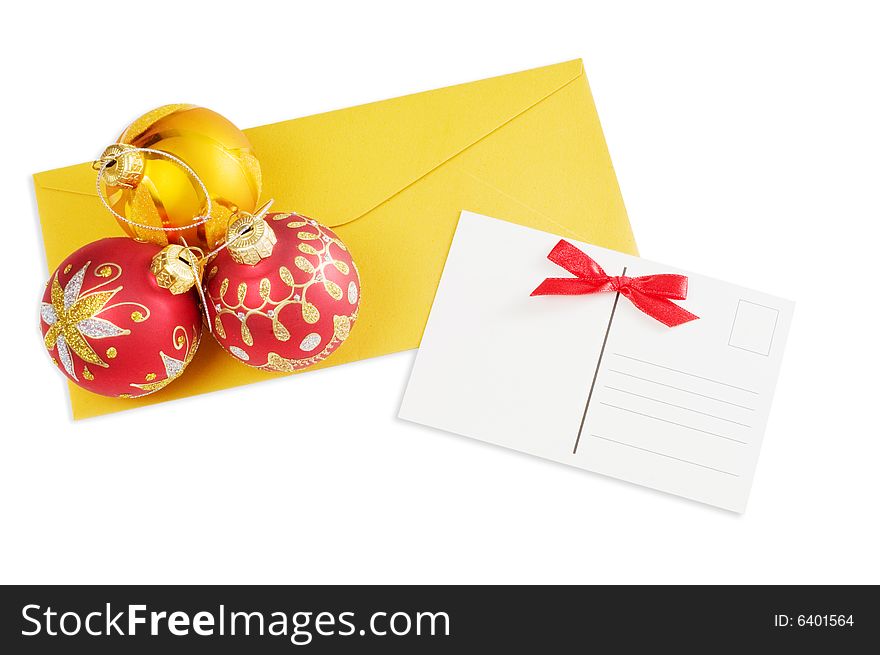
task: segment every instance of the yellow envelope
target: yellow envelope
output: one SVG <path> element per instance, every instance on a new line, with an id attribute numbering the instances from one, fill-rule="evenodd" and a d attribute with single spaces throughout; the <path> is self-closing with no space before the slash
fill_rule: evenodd
<path id="1" fill-rule="evenodd" d="M 581 61 L 575 61 L 246 130 L 263 167 L 264 198 L 275 198 L 274 210 L 299 211 L 334 228 L 358 262 L 363 289 L 359 318 L 348 340 L 329 358 L 311 370 L 418 347 L 461 209 L 466 209 L 636 255 L 635 244 Z M 92 240 L 122 234 L 112 217 L 101 206 L 95 194 L 95 174 L 89 163 L 35 174 L 36 194 L 48 264 L 51 270 L 69 253 Z M 199 352 L 182 377 L 157 394 L 138 399 L 114 399 L 93 395 L 71 384 L 70 393 L 74 418 L 84 418 L 264 380 L 277 376 L 238 364 L 206 334 Z M 487 258 L 504 243 L 486 243 Z"/>

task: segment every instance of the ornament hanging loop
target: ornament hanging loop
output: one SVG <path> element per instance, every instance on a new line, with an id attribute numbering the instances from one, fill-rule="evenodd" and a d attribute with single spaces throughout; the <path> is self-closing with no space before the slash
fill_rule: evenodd
<path id="1" fill-rule="evenodd" d="M 97 195 L 106 209 L 119 220 L 138 228 L 169 233 L 188 230 L 204 224 L 211 218 L 213 204 L 206 185 L 191 167 L 179 158 L 169 153 L 157 149 L 133 147 L 127 144 L 113 144 L 106 149 L 99 159 L 92 163 L 93 169 L 97 170 L 96 183 Z M 110 204 L 102 187 L 102 180 L 109 186 L 120 186 L 133 189 L 141 179 L 144 168 L 144 154 L 149 154 L 165 158 L 182 168 L 198 186 L 205 199 L 205 209 L 203 215 L 194 217 L 193 222 L 183 226 L 176 227 L 154 226 L 133 221 L 117 212 Z"/>
<path id="2" fill-rule="evenodd" d="M 168 290 L 175 295 L 186 293 L 195 287 L 200 300 L 200 305 L 208 327 L 209 332 L 213 332 L 209 318 L 206 303 L 207 302 L 202 284 L 202 280 L 206 258 L 202 249 L 195 246 L 189 246 L 185 239 L 180 237 L 181 244 L 171 244 L 167 246 L 154 256 L 151 262 L 150 270 L 156 280 L 157 285 Z"/>
<path id="3" fill-rule="evenodd" d="M 112 144 L 105 149 L 100 158 L 91 164 L 94 170 L 103 172 L 105 182 L 108 186 L 123 187 L 131 189 L 135 188 L 142 178 L 145 166 L 144 156 L 132 146 L 125 144 Z"/>
<path id="4" fill-rule="evenodd" d="M 228 235 L 235 235 L 229 243 L 229 254 L 237 264 L 254 265 L 271 256 L 277 240 L 275 233 L 263 217 L 269 207 L 264 206 L 253 215 L 246 212 L 238 212 L 231 217 L 228 229 Z"/>
<path id="5" fill-rule="evenodd" d="M 152 258 L 150 270 L 160 287 L 167 289 L 174 295 L 185 293 L 192 288 L 201 284 L 202 271 L 201 260 L 203 253 L 199 248 L 188 246 L 182 238 L 183 245 L 171 244 L 165 247 Z"/>
<path id="6" fill-rule="evenodd" d="M 247 242 L 271 239 L 271 243 L 268 246 L 268 254 L 271 254 L 271 248 L 276 241 L 274 233 L 264 218 L 274 203 L 274 199 L 269 199 L 252 214 L 237 210 L 230 218 L 228 223 L 226 241 L 206 255 L 203 260 L 207 260 L 228 247 L 234 259 L 233 248 L 243 241 Z M 257 235 L 254 228 L 258 224 L 262 224 L 266 228 Z M 253 264 L 263 258 L 261 255 Z"/>

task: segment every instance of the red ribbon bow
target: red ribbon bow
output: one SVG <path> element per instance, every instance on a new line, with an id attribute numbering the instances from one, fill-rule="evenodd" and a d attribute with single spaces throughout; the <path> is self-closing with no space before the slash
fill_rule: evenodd
<path id="1" fill-rule="evenodd" d="M 671 300 L 683 300 L 687 298 L 688 277 L 675 274 L 661 274 L 636 277 L 620 276 L 608 276 L 599 264 L 586 254 L 565 240 L 561 240 L 548 255 L 548 259 L 576 276 L 572 278 L 546 278 L 530 295 L 582 295 L 608 291 L 617 292 L 626 297 L 641 311 L 670 327 L 676 326 L 700 318 L 675 304 Z"/>

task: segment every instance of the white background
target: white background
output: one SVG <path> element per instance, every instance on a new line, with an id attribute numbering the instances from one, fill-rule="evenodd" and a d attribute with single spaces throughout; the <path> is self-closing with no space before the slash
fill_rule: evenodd
<path id="1" fill-rule="evenodd" d="M 4 582 L 185 583 L 494 582 L 880 582 L 878 562 L 878 270 L 876 253 L 880 212 L 879 21 L 871 3 L 673 3 L 445 2 L 422 8 L 418 5 L 248 2 L 119 2 L 75 7 L 21 2 L 3 19 L 2 179 L 4 225 L 2 411 L 5 425 L 0 443 L 0 579 Z M 35 329 L 37 301 L 47 274 L 38 235 L 30 173 L 92 159 L 127 122 L 153 106 L 180 101 L 205 105 L 245 127 L 582 57 L 642 255 L 793 299 L 798 306 L 748 511 L 742 516 L 395 420 L 413 358 L 410 352 L 100 419 L 72 423 L 61 377 L 47 362 Z M 261 423 L 258 408 L 266 403 L 288 406 L 290 422 Z"/>

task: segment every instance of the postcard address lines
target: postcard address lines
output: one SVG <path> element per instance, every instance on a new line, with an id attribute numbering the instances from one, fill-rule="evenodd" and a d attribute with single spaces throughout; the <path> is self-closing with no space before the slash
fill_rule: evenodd
<path id="1" fill-rule="evenodd" d="M 610 401 L 602 400 L 600 404 L 611 409 L 639 416 L 649 420 L 671 425 L 691 433 L 740 445 L 748 444 L 740 435 L 742 428 L 750 429 L 749 412 L 755 412 L 752 402 L 759 396 L 757 391 L 712 378 L 620 353 L 612 353 L 616 359 L 609 363 L 608 372 L 616 374 L 603 388 L 613 393 Z M 647 448 L 603 435 L 591 433 L 594 438 L 733 477 L 740 477 L 736 473 L 661 451 Z M 662 410 L 669 408 L 683 411 L 686 418 L 676 420 L 655 414 L 653 409 L 647 410 L 639 404 L 637 409 L 627 405 L 629 401 L 648 401 L 648 406 Z M 669 389 L 689 395 L 672 398 L 657 398 L 654 393 Z M 698 379 L 702 381 L 704 393 L 688 388 L 688 378 Z M 722 392 L 722 388 L 733 390 L 740 403 L 713 394 Z M 672 380 L 666 376 L 662 382 L 651 375 L 659 369 L 673 373 Z M 708 406 L 692 407 L 687 402 L 699 399 L 709 400 Z M 621 370 L 629 362 L 636 362 L 637 373 Z M 631 383 L 635 380 L 648 383 L 647 388 L 637 385 L 634 390 Z M 718 422 L 714 425 L 698 426 L 706 418 Z M 647 365 L 648 369 L 637 364 Z"/>

